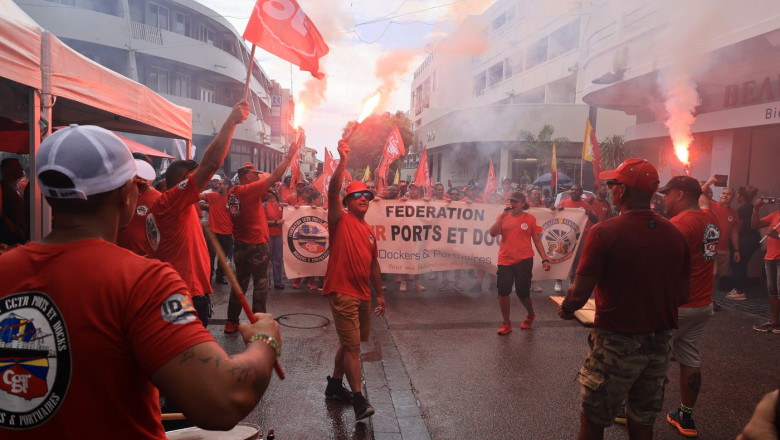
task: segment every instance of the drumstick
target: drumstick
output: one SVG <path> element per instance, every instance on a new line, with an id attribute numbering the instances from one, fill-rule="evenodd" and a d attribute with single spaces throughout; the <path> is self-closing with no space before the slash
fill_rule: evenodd
<path id="1" fill-rule="evenodd" d="M 257 320 L 246 298 L 232 269 L 227 262 L 225 253 L 209 225 L 205 225 L 204 228 L 211 243 L 216 252 L 220 264 L 231 285 L 234 294 L 239 301 L 243 309 L 251 323 L 255 323 Z M 277 375 L 281 380 L 285 379 L 285 374 L 277 358 L 274 363 L 274 369 Z"/>
<path id="2" fill-rule="evenodd" d="M 183 413 L 165 413 L 161 414 L 161 421 L 181 420 L 185 420 L 186 418 Z"/>

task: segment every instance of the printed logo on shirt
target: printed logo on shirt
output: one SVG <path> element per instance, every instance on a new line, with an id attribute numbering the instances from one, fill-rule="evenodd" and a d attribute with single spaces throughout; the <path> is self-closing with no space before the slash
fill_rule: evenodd
<path id="1" fill-rule="evenodd" d="M 72 363 L 70 345 L 66 325 L 60 312 L 51 298 L 44 292 L 18 292 L 0 300 L 0 396 L 0 427 L 12 429 L 27 429 L 36 427 L 48 421 L 56 412 L 65 398 L 70 383 Z"/>
<path id="2" fill-rule="evenodd" d="M 305 216 L 300 218 L 292 224 L 288 230 L 287 237 L 288 248 L 293 256 L 303 262 L 311 263 L 323 261 L 329 254 L 327 222 L 315 216 Z M 370 240 L 373 240 L 373 236 L 370 236 Z"/>
<path id="3" fill-rule="evenodd" d="M 145 205 L 138 205 L 136 208 L 136 215 L 141 216 L 145 216 L 147 215 L 149 210 L 147 206 Z"/>
<path id="4" fill-rule="evenodd" d="M 704 233 L 702 252 L 703 257 L 705 261 L 711 261 L 715 258 L 720 237 L 720 231 L 718 227 L 712 223 L 708 223 L 705 228 Z"/>
<path id="5" fill-rule="evenodd" d="M 729 223 L 733 223 L 734 221 L 734 217 L 731 215 L 730 214 L 727 218 L 727 219 Z"/>
<path id="6" fill-rule="evenodd" d="M 546 253 L 549 258 L 551 264 L 559 263 L 574 257 L 576 248 L 576 244 L 581 234 L 581 230 L 577 224 L 569 219 L 558 217 L 549 220 L 542 225 L 542 240 L 546 249 Z"/>
<path id="7" fill-rule="evenodd" d="M 186 188 L 188 181 L 188 179 L 185 179 L 177 185 L 177 188 L 182 190 Z"/>
<path id="8" fill-rule="evenodd" d="M 240 214 L 241 210 L 241 203 L 237 195 L 231 193 L 228 197 L 227 207 L 229 211 L 232 216 L 236 216 Z"/>
<path id="9" fill-rule="evenodd" d="M 164 301 L 161 307 L 162 319 L 173 324 L 183 324 L 191 322 L 197 319 L 197 313 L 195 309 L 190 296 L 188 295 L 176 293 L 170 296 Z"/>
<path id="10" fill-rule="evenodd" d="M 521 229 L 526 230 L 528 229 L 528 225 L 525 223 L 523 223 L 520 225 Z"/>
<path id="11" fill-rule="evenodd" d="M 149 214 L 146 218 L 146 233 L 147 239 L 152 249 L 156 251 L 159 246 L 161 238 L 159 229 L 157 225 L 153 214 Z"/>

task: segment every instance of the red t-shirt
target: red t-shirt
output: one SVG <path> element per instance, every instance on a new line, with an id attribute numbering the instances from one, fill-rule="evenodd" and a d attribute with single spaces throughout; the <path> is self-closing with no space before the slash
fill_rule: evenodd
<path id="1" fill-rule="evenodd" d="M 296 190 L 295 188 L 291 188 L 287 186 L 283 186 L 280 191 L 280 197 L 282 201 L 286 203 L 287 198 L 292 194 L 296 194 Z"/>
<path id="2" fill-rule="evenodd" d="M 767 237 L 767 251 L 765 256 L 765 260 L 770 261 L 780 259 L 780 239 L 771 237 Z M 768 222 L 770 228 L 775 227 L 780 221 L 780 211 L 776 211 L 760 219 L 764 222 Z"/>
<path id="3" fill-rule="evenodd" d="M 269 239 L 269 234 L 265 210 L 262 203 L 262 196 L 268 191 L 268 179 L 261 178 L 260 180 L 244 185 L 235 186 L 229 190 L 228 197 L 229 210 L 232 218 L 234 239 L 249 244 L 267 243 Z"/>
<path id="4" fill-rule="evenodd" d="M 730 238 L 732 230 L 737 227 L 738 215 L 734 209 L 720 205 L 720 203 L 710 200 L 711 212 L 714 214 L 721 232 L 718 250 L 722 250 L 726 251 L 730 250 L 731 246 Z"/>
<path id="5" fill-rule="evenodd" d="M 35 336 L 29 344 L 18 344 L 25 350 L 44 349 L 44 355 L 28 353 L 25 361 L 3 366 L 5 383 L 1 383 L 3 420 L 0 424 L 0 439 L 119 438 L 166 439 L 160 420 L 159 394 L 149 377 L 181 352 L 199 343 L 214 341 L 197 317 L 186 285 L 170 265 L 142 257 L 98 238 L 64 244 L 49 245 L 33 243 L 11 250 L 0 257 L 0 321 L 6 324 L 16 322 L 25 324 L 18 331 Z M 12 410 L 49 418 L 27 416 L 27 421 L 41 423 L 28 429 L 7 429 Z M 7 385 L 18 375 L 26 375 L 28 387 L 11 388 Z M 16 415 L 15 428 L 23 428 L 25 420 Z M 5 334 L 16 331 L 3 325 Z"/>
<path id="6" fill-rule="evenodd" d="M 266 218 L 268 222 L 280 220 L 282 219 L 283 211 L 283 206 L 272 196 L 270 196 L 265 204 L 265 208 Z M 282 225 L 274 226 L 269 225 L 268 228 L 270 236 L 278 236 L 282 234 Z"/>
<path id="7" fill-rule="evenodd" d="M 584 198 L 576 202 L 571 199 L 563 199 L 558 205 L 559 207 L 574 208 L 582 208 L 586 210 L 589 210 L 593 212 L 593 206 L 588 202 Z M 585 228 L 585 232 L 589 231 L 593 224 L 588 218 Z"/>
<path id="8" fill-rule="evenodd" d="M 373 229 L 365 222 L 347 211 L 342 213 L 340 221 L 336 223 L 329 223 L 330 254 L 326 272 L 323 290 L 323 296 L 335 292 L 349 295 L 365 300 L 371 300 L 370 286 L 371 264 L 378 256 L 377 243 L 373 233 Z"/>
<path id="9" fill-rule="evenodd" d="M 302 195 L 298 195 L 297 192 L 292 192 L 294 193 L 289 194 L 286 199 L 283 199 L 284 203 L 285 203 L 289 205 L 302 205 L 306 204 L 306 203 L 303 196 Z"/>
<path id="10" fill-rule="evenodd" d="M 510 214 L 503 218 L 500 229 L 501 239 L 498 255 L 498 265 L 512 265 L 529 258 L 533 258 L 534 254 L 532 237 L 541 233 L 543 229 L 537 224 L 536 217 L 524 211 L 521 215 L 515 217 Z M 496 220 L 498 220 L 502 216 L 500 214 Z"/>
<path id="11" fill-rule="evenodd" d="M 599 222 L 605 221 L 611 212 L 611 205 L 605 200 L 601 200 L 595 199 L 592 201 L 592 205 L 591 209 L 593 213 L 597 216 Z"/>
<path id="12" fill-rule="evenodd" d="M 594 326 L 602 329 L 627 333 L 645 333 L 676 328 L 680 294 L 687 290 L 690 274 L 690 254 L 683 236 L 669 221 L 653 212 L 628 212 L 594 225 L 586 240 L 576 274 L 598 278 L 595 293 L 596 312 Z"/>
<path id="13" fill-rule="evenodd" d="M 214 233 L 228 235 L 232 234 L 232 222 L 230 214 L 227 207 L 228 199 L 227 195 L 221 195 L 217 192 L 212 192 L 202 194 L 209 205 L 209 226 Z"/>
<path id="14" fill-rule="evenodd" d="M 210 284 L 210 273 L 209 256 L 201 223 L 196 208 L 200 199 L 200 194 L 192 176 L 190 178 L 165 191 L 153 205 L 147 218 L 147 237 L 152 249 L 151 257 L 171 263 L 187 284 L 192 296 L 199 296 L 213 291 Z"/>
<path id="15" fill-rule="evenodd" d="M 706 305 L 712 303 L 713 283 L 713 268 L 720 235 L 717 220 L 709 209 L 684 211 L 670 220 L 684 234 L 691 256 L 691 272 L 689 296 L 689 301 L 681 307 L 694 307 Z"/>
<path id="16" fill-rule="evenodd" d="M 128 249 L 140 255 L 145 256 L 150 255 L 152 250 L 146 235 L 146 219 L 150 208 L 159 197 L 161 193 L 150 186 L 145 192 L 138 196 L 135 214 L 125 228 L 119 229 L 117 237 L 117 244 L 121 247 Z"/>

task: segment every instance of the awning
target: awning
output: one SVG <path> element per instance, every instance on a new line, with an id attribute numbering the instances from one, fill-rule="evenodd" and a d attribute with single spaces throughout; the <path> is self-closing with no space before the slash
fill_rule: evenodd
<path id="1" fill-rule="evenodd" d="M 174 157 L 148 146 L 143 144 L 124 137 L 119 135 L 116 136 L 123 140 L 132 153 L 142 153 L 146 155 L 151 157 L 155 157 L 175 159 Z"/>

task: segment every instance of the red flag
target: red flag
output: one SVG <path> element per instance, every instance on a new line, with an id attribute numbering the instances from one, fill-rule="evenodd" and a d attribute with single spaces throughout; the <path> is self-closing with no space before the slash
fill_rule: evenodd
<path id="1" fill-rule="evenodd" d="M 400 157 L 405 155 L 405 150 L 402 138 L 396 124 L 390 134 L 383 149 L 383 153 L 378 170 L 375 175 L 377 180 L 377 188 L 378 194 L 384 194 L 387 189 L 387 175 L 389 171 L 389 166 Z"/>
<path id="2" fill-rule="evenodd" d="M 489 200 L 489 196 L 497 190 L 498 186 L 494 170 L 493 162 L 491 156 L 488 174 L 482 199 L 485 203 Z"/>
<path id="3" fill-rule="evenodd" d="M 325 149 L 325 158 L 323 166 L 323 172 L 315 180 L 312 184 L 312 186 L 325 196 L 327 202 L 327 191 L 334 172 L 339 162 L 331 155 L 327 149 Z M 345 188 L 352 179 L 351 175 L 346 169 L 343 175 L 342 188 Z"/>
<path id="4" fill-rule="evenodd" d="M 427 149 L 423 148 L 418 167 L 414 174 L 413 183 L 417 184 L 418 186 L 426 188 L 426 195 L 431 195 L 432 189 L 430 171 L 428 164 L 427 155 Z"/>
<path id="5" fill-rule="evenodd" d="M 583 144 L 583 160 L 592 162 L 593 170 L 595 178 L 595 182 L 597 186 L 601 185 L 598 177 L 601 170 L 601 162 L 599 146 L 596 137 L 595 132 L 588 118 L 586 124 L 585 138 Z"/>
<path id="6" fill-rule="evenodd" d="M 329 49 L 318 30 L 302 10 L 295 0 L 257 0 L 257 1 L 244 33 L 243 38 L 273 54 L 298 66 L 303 71 L 308 71 L 316 78 L 321 79 L 325 76 L 319 70 L 319 58 L 327 54 Z"/>
<path id="7" fill-rule="evenodd" d="M 291 173 L 292 173 L 290 183 L 290 188 L 295 188 L 296 183 L 300 180 L 300 147 L 296 152 L 291 159 L 290 163 Z"/>

